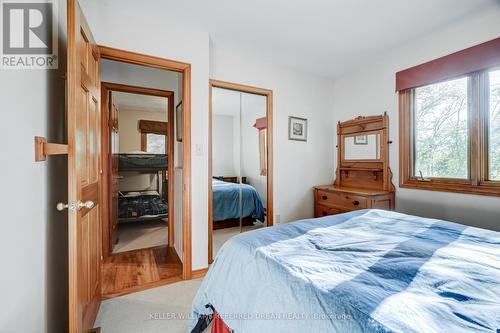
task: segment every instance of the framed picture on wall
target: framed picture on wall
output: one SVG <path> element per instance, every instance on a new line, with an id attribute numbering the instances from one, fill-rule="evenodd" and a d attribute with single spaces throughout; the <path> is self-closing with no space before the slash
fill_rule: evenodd
<path id="1" fill-rule="evenodd" d="M 289 116 L 289 134 L 288 136 L 289 140 L 306 141 L 307 141 L 307 119 L 291 116 Z"/>
<path id="2" fill-rule="evenodd" d="M 176 127 L 176 139 L 178 142 L 182 142 L 183 134 L 183 122 L 182 101 L 180 101 L 177 105 L 175 109 L 175 113 L 176 123 L 175 121 Z"/>
<path id="3" fill-rule="evenodd" d="M 357 135 L 359 136 L 354 136 L 354 144 L 357 145 L 367 145 L 368 143 L 368 139 L 367 135 Z"/>

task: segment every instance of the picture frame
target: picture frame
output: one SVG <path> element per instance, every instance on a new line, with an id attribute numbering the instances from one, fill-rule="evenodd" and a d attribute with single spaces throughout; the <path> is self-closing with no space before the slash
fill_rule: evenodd
<path id="1" fill-rule="evenodd" d="M 308 128 L 307 127 L 307 119 L 293 116 L 289 116 L 288 129 L 288 139 L 290 140 L 301 141 L 307 141 Z"/>
<path id="2" fill-rule="evenodd" d="M 368 136 L 366 135 L 356 135 L 358 136 L 354 136 L 354 144 L 357 145 L 368 145 Z"/>
<path id="3" fill-rule="evenodd" d="M 175 109 L 175 113 L 176 123 L 175 121 L 176 127 L 176 141 L 178 142 L 182 142 L 183 134 L 183 118 L 182 105 L 182 101 L 180 101 L 177 105 Z"/>

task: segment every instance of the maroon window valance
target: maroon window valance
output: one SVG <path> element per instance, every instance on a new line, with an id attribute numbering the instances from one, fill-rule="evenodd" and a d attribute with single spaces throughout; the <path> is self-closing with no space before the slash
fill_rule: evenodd
<path id="1" fill-rule="evenodd" d="M 473 72 L 500 65 L 500 38 L 495 39 L 463 50 L 437 59 L 396 73 L 396 91 L 400 91 L 425 85 L 453 78 Z"/>
<path id="2" fill-rule="evenodd" d="M 264 117 L 256 119 L 256 123 L 254 124 L 254 128 L 255 127 L 260 130 L 263 129 L 267 128 L 267 117 Z"/>

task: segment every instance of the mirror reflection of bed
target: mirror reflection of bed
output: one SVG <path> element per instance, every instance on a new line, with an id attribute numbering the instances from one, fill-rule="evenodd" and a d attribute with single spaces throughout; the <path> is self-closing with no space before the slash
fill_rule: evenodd
<path id="1" fill-rule="evenodd" d="M 215 257 L 221 246 L 229 239 L 239 233 L 257 229 L 267 225 L 267 144 L 266 140 L 267 126 L 266 116 L 267 108 L 267 100 L 265 96 L 221 88 L 212 87 L 212 194 L 213 256 Z"/>
<path id="2" fill-rule="evenodd" d="M 118 127 L 113 142 L 118 166 L 113 175 L 118 179 L 117 206 L 116 232 L 112 241 L 114 253 L 168 245 L 168 211 L 167 172 L 167 97 L 145 95 L 112 91 L 112 99 L 118 120 Z"/>

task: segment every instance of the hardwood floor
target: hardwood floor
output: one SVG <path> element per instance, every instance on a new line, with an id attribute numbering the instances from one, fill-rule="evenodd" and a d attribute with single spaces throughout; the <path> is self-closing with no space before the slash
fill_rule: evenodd
<path id="1" fill-rule="evenodd" d="M 142 290 L 182 280 L 182 263 L 173 247 L 162 246 L 152 248 L 118 253 L 109 256 L 103 264 L 102 277 L 102 298 L 107 299 Z"/>

